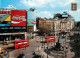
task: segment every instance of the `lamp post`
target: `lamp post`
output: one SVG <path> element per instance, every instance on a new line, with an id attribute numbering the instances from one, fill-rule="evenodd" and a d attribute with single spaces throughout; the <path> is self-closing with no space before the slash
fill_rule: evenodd
<path id="1" fill-rule="evenodd" d="M 40 48 L 43 48 L 43 36 L 42 39 L 42 47 Z"/>
<path id="2" fill-rule="evenodd" d="M 55 24 L 55 39 L 56 37 L 56 22 Z M 55 43 L 56 41 L 53 42 Z M 55 44 L 54 44 L 54 45 L 55 45 Z"/>
<path id="3" fill-rule="evenodd" d="M 47 58 L 48 58 L 48 48 L 49 44 L 47 42 Z"/>
<path id="4" fill-rule="evenodd" d="M 39 51 L 39 45 L 38 47 L 38 53 Z"/>
<path id="5" fill-rule="evenodd" d="M 45 49 L 45 42 L 44 44 L 44 51 Z"/>
<path id="6" fill-rule="evenodd" d="M 54 42 L 51 42 L 51 48 L 53 43 Z"/>

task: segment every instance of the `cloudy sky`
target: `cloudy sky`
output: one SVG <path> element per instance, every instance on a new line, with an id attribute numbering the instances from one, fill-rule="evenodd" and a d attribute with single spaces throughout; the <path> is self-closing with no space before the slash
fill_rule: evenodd
<path id="1" fill-rule="evenodd" d="M 52 18 L 55 13 L 63 13 L 61 12 L 66 11 L 74 17 L 75 21 L 80 21 L 80 0 L 1 0 L 0 7 L 1 8 L 10 8 L 11 5 L 13 8 L 20 9 L 24 9 L 29 10 L 29 8 L 36 8 L 37 12 L 37 16 L 40 17 L 45 17 L 50 18 L 51 17 Z M 72 3 L 75 2 L 78 4 L 77 7 L 77 11 L 71 11 L 71 3 Z"/>

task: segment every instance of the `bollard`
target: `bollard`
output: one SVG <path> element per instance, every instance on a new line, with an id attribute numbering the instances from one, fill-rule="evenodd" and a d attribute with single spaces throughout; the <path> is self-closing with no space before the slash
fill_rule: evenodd
<path id="1" fill-rule="evenodd" d="M 38 45 L 38 52 L 40 52 L 39 47 Z"/>

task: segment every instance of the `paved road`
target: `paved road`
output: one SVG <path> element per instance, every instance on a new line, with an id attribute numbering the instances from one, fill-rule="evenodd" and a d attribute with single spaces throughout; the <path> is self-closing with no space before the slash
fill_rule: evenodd
<path id="1" fill-rule="evenodd" d="M 32 54 L 35 49 L 42 44 L 40 42 L 36 42 L 35 38 L 34 41 L 31 42 L 29 47 L 26 48 L 26 51 L 23 52 L 26 54 L 27 58 L 32 58 L 34 56 Z"/>
<path id="2" fill-rule="evenodd" d="M 32 39 L 30 42 L 30 43 L 29 47 L 26 47 L 26 49 L 24 48 L 17 49 L 12 51 L 9 53 L 11 58 L 17 58 L 18 55 L 22 53 L 26 55 L 26 58 L 32 58 L 33 56 L 32 52 L 33 54 L 33 50 L 34 52 L 36 48 L 42 44 L 40 42 L 36 42 L 36 39 Z"/>
<path id="3" fill-rule="evenodd" d="M 43 45 L 39 42 L 36 42 L 36 39 L 32 39 L 30 42 L 30 46 L 28 47 L 25 48 L 27 49 L 23 48 L 17 49 L 10 52 L 9 55 L 10 53 L 10 58 L 17 58 L 18 55 L 23 53 L 24 54 L 26 55 L 26 58 L 32 58 L 33 56 L 33 54 L 32 54 L 36 49 L 38 46 Z M 64 40 L 65 42 L 65 39 L 61 39 L 60 37 L 60 42 L 61 44 Z M 56 41 L 57 43 L 58 39 L 56 36 Z M 40 39 L 42 39 L 41 37 Z"/>

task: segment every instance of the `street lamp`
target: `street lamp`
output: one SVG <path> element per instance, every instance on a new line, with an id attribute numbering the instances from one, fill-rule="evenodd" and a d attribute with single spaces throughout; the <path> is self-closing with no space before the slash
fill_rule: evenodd
<path id="1" fill-rule="evenodd" d="M 51 46 L 52 48 L 52 44 L 53 44 L 51 41 Z"/>
<path id="2" fill-rule="evenodd" d="M 44 44 L 44 51 L 45 49 L 45 42 Z"/>
<path id="3" fill-rule="evenodd" d="M 48 48 L 49 44 L 47 42 L 47 58 L 48 58 Z"/>
<path id="4" fill-rule="evenodd" d="M 38 47 L 38 53 L 39 51 L 39 45 Z"/>
<path id="5" fill-rule="evenodd" d="M 42 47 L 40 48 L 43 48 L 43 36 L 42 39 Z"/>

